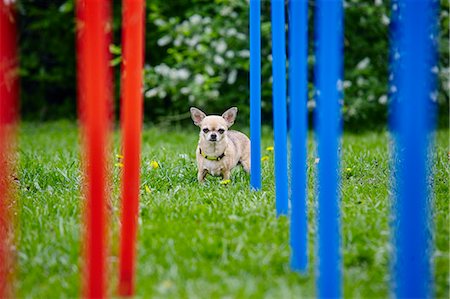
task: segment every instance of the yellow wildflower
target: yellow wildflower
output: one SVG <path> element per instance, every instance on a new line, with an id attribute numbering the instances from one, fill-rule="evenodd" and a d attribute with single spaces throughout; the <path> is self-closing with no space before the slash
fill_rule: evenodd
<path id="1" fill-rule="evenodd" d="M 150 162 L 150 166 L 154 169 L 160 168 L 159 167 L 159 166 L 158 162 L 153 160 L 153 161 Z"/>
<path id="2" fill-rule="evenodd" d="M 124 157 L 124 156 L 120 154 L 116 154 L 116 157 L 119 159 L 123 159 Z"/>
<path id="3" fill-rule="evenodd" d="M 274 147 L 272 146 L 270 146 L 265 149 L 268 151 L 274 151 Z"/>
<path id="4" fill-rule="evenodd" d="M 116 163 L 115 166 L 118 167 L 123 168 L 124 166 L 124 164 L 122 163 Z"/>
<path id="5" fill-rule="evenodd" d="M 263 156 L 261 159 L 261 161 L 265 161 L 269 159 L 269 157 L 267 156 Z"/>
<path id="6" fill-rule="evenodd" d="M 222 185 L 226 185 L 230 183 L 231 181 L 229 178 L 228 180 L 224 180 L 219 183 Z"/>
<path id="7" fill-rule="evenodd" d="M 146 185 L 145 184 L 145 189 L 147 193 L 151 193 L 151 189 Z"/>
<path id="8" fill-rule="evenodd" d="M 352 168 L 347 168 L 346 170 L 347 172 L 351 172 L 352 170 Z"/>

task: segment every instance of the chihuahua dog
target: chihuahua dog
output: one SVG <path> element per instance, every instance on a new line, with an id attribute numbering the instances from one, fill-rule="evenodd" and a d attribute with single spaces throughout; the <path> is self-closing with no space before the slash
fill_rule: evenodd
<path id="1" fill-rule="evenodd" d="M 207 174 L 215 176 L 222 176 L 223 180 L 230 180 L 231 170 L 239 164 L 241 164 L 246 172 L 250 174 L 250 140 L 246 135 L 240 132 L 228 129 L 233 125 L 237 115 L 237 108 L 233 107 L 224 112 L 222 116 L 214 115 L 207 116 L 204 112 L 194 107 L 190 108 L 192 120 L 200 129 L 198 146 L 196 150 L 196 157 L 198 169 L 198 181 L 203 182 Z"/>

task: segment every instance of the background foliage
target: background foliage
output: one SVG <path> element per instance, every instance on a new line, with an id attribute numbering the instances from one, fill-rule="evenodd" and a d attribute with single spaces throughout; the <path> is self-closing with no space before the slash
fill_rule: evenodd
<path id="1" fill-rule="evenodd" d="M 232 105 L 239 106 L 242 122 L 248 117 L 249 110 L 248 77 L 249 62 L 248 39 L 248 0 L 182 0 L 172 1 L 154 0 L 147 3 L 145 87 L 145 120 L 152 122 L 177 121 L 187 119 L 189 106 L 195 105 L 211 113 L 218 113 Z M 24 0 L 19 2 L 22 100 L 22 113 L 25 118 L 43 120 L 67 117 L 76 118 L 76 94 L 74 16 L 74 0 L 37 1 Z M 356 128 L 377 126 L 385 123 L 387 114 L 389 20 L 390 3 L 379 0 L 370 1 L 350 0 L 344 2 L 345 8 L 345 66 L 343 86 L 345 95 L 343 113 L 346 126 Z M 440 90 L 437 99 L 442 114 L 448 118 L 449 95 L 447 90 L 449 74 L 449 23 L 449 2 L 442 0 L 440 14 L 440 64 L 439 68 Z M 271 121 L 271 48 L 270 1 L 262 1 L 262 50 L 263 120 Z M 120 33 L 120 1 L 114 1 L 114 44 L 111 48 L 116 76 L 116 91 L 119 91 Z M 314 2 L 310 1 L 310 82 L 313 82 L 313 16 Z M 312 110 L 316 106 L 313 97 L 313 85 L 310 84 L 310 99 L 307 106 Z"/>

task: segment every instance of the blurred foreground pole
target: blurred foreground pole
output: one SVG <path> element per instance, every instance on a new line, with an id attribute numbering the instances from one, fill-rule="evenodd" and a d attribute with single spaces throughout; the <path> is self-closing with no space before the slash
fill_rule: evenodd
<path id="1" fill-rule="evenodd" d="M 251 171 L 250 182 L 252 190 L 261 190 L 261 30 L 260 26 L 261 18 L 261 4 L 260 0 L 251 0 L 250 3 L 250 121 L 251 153 Z"/>
<path id="2" fill-rule="evenodd" d="M 287 215 L 288 211 L 288 185 L 287 162 L 287 116 L 286 93 L 286 52 L 285 29 L 285 9 L 284 0 L 271 0 L 272 43 L 272 52 L 273 60 L 272 64 L 273 84 L 273 106 L 274 128 L 275 173 L 276 210 L 277 216 L 283 215 Z"/>
<path id="3" fill-rule="evenodd" d="M 13 2 L 4 1 L 0 1 L 0 298 L 14 298 L 13 282 L 13 278 L 15 267 L 15 242 L 14 229 L 15 221 L 14 217 L 15 213 L 15 200 L 14 183 L 16 167 L 16 133 L 18 118 L 18 98 L 19 94 L 17 45 L 16 18 L 15 8 Z"/>
<path id="4" fill-rule="evenodd" d="M 391 115 L 394 119 L 393 134 L 395 138 L 394 169 L 396 174 L 394 192 L 394 236 L 395 250 L 393 268 L 393 292 L 396 298 L 424 298 L 433 297 L 432 261 L 431 257 L 432 249 L 431 238 L 432 224 L 430 220 L 431 200 L 428 177 L 432 174 L 427 165 L 430 159 L 427 154 L 429 150 L 433 136 L 431 131 L 434 127 L 435 104 L 432 99 L 436 92 L 437 46 L 438 2 L 426 0 L 399 0 L 394 2 L 396 32 L 391 35 L 397 38 L 391 41 L 395 59 L 393 70 L 395 79 L 393 83 L 397 94 L 391 98 L 395 114 Z"/>
<path id="5" fill-rule="evenodd" d="M 101 298 L 106 297 L 106 282 L 108 277 L 106 264 L 107 250 L 107 238 L 106 234 L 107 220 L 107 163 L 108 143 L 109 119 L 111 88 L 109 71 L 108 48 L 108 38 L 111 27 L 109 20 L 110 3 L 106 1 L 77 0 L 77 40 L 78 44 L 77 48 L 80 52 L 78 66 L 78 89 L 79 111 L 84 111 L 80 117 L 82 121 L 82 139 L 84 144 L 83 163 L 85 174 L 85 206 L 84 249 L 83 289 L 82 296 L 86 298 Z"/>
<path id="6" fill-rule="evenodd" d="M 307 110 L 308 80 L 307 75 L 308 67 L 307 63 L 308 47 L 308 4 L 306 0 L 291 0 L 289 3 L 289 75 L 290 115 L 291 163 L 291 213 L 290 234 L 291 256 L 291 268 L 295 271 L 299 271 L 305 273 L 307 269 L 307 194 L 307 135 L 308 117 Z"/>
<path id="7" fill-rule="evenodd" d="M 124 154 L 122 184 L 122 205 L 119 265 L 119 285 L 118 292 L 119 296 L 134 296 L 135 282 L 136 244 L 139 207 L 140 165 L 141 135 L 143 116 L 142 82 L 143 78 L 144 38 L 144 0 L 123 0 L 123 12 L 122 33 L 123 53 L 122 76 L 122 103 L 121 111 L 123 155 Z"/>
<path id="8" fill-rule="evenodd" d="M 340 247 L 341 238 L 340 219 L 339 172 L 340 172 L 339 153 L 341 127 L 340 102 L 342 98 L 341 82 L 343 73 L 343 5 L 342 0 L 318 0 L 316 4 L 316 72 L 317 104 L 315 125 L 317 134 L 317 150 L 319 159 L 318 168 L 318 184 L 317 237 L 318 241 L 317 296 L 321 298 L 340 298 L 342 294 L 342 267 Z"/>

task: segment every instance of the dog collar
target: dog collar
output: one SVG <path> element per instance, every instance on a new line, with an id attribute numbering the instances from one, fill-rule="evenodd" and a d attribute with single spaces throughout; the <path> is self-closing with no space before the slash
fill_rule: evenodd
<path id="1" fill-rule="evenodd" d="M 221 154 L 221 155 L 217 157 L 213 156 L 208 156 L 202 152 L 201 148 L 199 148 L 199 151 L 201 155 L 205 158 L 209 160 L 215 161 L 219 161 L 225 156 L 225 152 Z"/>

